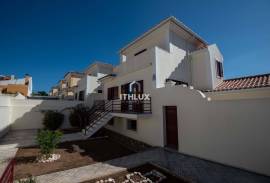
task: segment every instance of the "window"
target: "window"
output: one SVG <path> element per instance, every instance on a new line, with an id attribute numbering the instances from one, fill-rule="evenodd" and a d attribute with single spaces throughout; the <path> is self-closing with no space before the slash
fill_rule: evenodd
<path id="1" fill-rule="evenodd" d="M 77 100 L 77 98 L 78 94 L 76 92 L 75 94 L 75 100 Z"/>
<path id="2" fill-rule="evenodd" d="M 79 94 L 79 101 L 84 101 L 84 91 L 80 91 Z"/>
<path id="3" fill-rule="evenodd" d="M 218 78 L 219 76 L 219 78 L 223 77 L 223 66 L 221 62 L 217 61 L 216 62 L 216 73 Z"/>
<path id="4" fill-rule="evenodd" d="M 98 90 L 98 93 L 102 93 L 102 90 Z"/>
<path id="5" fill-rule="evenodd" d="M 136 56 L 146 51 L 148 49 L 144 49 L 134 54 L 134 56 Z"/>
<path id="6" fill-rule="evenodd" d="M 114 118 L 113 118 L 107 123 L 112 126 L 114 125 Z"/>
<path id="7" fill-rule="evenodd" d="M 108 88 L 108 93 L 107 96 L 108 94 L 107 99 L 110 100 L 114 100 L 119 98 L 118 90 L 118 86 L 114 87 Z"/>
<path id="8" fill-rule="evenodd" d="M 137 121 L 136 120 L 132 120 L 128 119 L 127 122 L 127 129 L 130 130 L 137 131 Z"/>

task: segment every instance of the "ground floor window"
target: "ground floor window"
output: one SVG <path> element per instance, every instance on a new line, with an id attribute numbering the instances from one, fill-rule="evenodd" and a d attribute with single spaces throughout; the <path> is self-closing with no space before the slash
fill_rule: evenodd
<path id="1" fill-rule="evenodd" d="M 127 128 L 128 130 L 137 131 L 137 121 L 136 120 L 132 120 L 128 119 L 127 122 Z"/>

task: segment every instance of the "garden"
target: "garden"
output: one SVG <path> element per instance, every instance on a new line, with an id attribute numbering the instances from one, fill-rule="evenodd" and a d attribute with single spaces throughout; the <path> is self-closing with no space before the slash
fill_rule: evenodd
<path id="1" fill-rule="evenodd" d="M 36 138 L 37 146 L 19 148 L 15 157 L 16 162 L 14 179 L 17 180 L 28 178 L 28 181 L 32 180 L 32 177 L 73 168 L 89 165 L 97 162 L 101 162 L 135 153 L 134 152 L 120 144 L 102 135 L 95 135 L 95 138 L 84 140 L 71 141 L 60 143 L 60 141 L 64 133 L 71 133 L 80 131 L 86 121 L 86 117 L 87 109 L 81 106 L 77 106 L 70 116 L 70 121 L 73 128 L 70 130 L 60 130 L 59 128 L 63 121 L 63 116 L 60 112 L 50 111 L 46 112 L 43 119 L 44 129 L 39 131 Z"/>

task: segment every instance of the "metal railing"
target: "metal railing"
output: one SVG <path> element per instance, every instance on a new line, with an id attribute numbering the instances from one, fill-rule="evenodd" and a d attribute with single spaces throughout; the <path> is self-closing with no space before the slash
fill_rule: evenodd
<path id="1" fill-rule="evenodd" d="M 89 117 L 88 122 L 85 126 L 85 134 L 92 127 L 100 120 L 105 117 L 108 113 L 112 112 L 119 113 L 143 114 L 149 114 L 152 112 L 151 101 L 151 97 L 150 100 L 145 100 L 141 101 L 137 100 L 132 101 L 130 100 L 99 100 L 95 101 L 94 105 L 91 109 L 89 113 Z"/>
<path id="2" fill-rule="evenodd" d="M 112 112 L 121 113 L 142 114 L 148 114 L 152 112 L 151 101 L 151 97 L 150 100 L 112 100 Z"/>
<path id="3" fill-rule="evenodd" d="M 4 172 L 0 178 L 0 183 L 13 183 L 14 175 L 14 168 L 15 164 L 15 160 L 13 157 L 9 163 Z"/>

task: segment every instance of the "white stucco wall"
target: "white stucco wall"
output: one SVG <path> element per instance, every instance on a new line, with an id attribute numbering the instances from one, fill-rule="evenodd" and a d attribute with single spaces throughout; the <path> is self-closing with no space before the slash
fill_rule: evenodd
<path id="1" fill-rule="evenodd" d="M 162 146 L 162 134 L 161 132 L 162 128 L 162 124 L 158 123 L 151 117 L 142 117 L 137 120 L 137 126 L 138 130 L 136 132 L 129 130 L 128 131 L 126 126 L 127 122 L 127 119 L 123 118 L 118 118 L 115 123 L 115 126 L 111 126 L 107 125 L 107 129 L 108 128 L 121 134 L 152 145 L 155 146 Z M 134 81 L 143 80 L 144 82 L 144 93 L 149 93 L 151 94 L 155 85 L 155 81 L 152 81 L 153 66 L 149 66 L 145 68 L 122 76 L 123 77 L 117 77 L 117 79 L 111 79 L 104 82 L 104 97 L 106 100 L 107 96 L 107 88 L 117 86 L 119 86 L 119 93 L 121 90 L 121 85 L 130 82 Z"/>
<path id="2" fill-rule="evenodd" d="M 228 97 L 223 94 L 214 93 L 206 95 L 194 89 L 186 88 L 182 86 L 168 86 L 164 88 L 154 89 L 155 83 L 151 79 L 152 66 L 147 68 L 109 81 L 105 84 L 105 97 L 107 94 L 107 88 L 110 87 L 123 84 L 135 80 L 144 79 L 145 89 L 145 93 L 150 93 L 152 98 L 152 115 L 149 117 L 139 117 L 137 121 L 137 132 L 127 130 L 127 119 L 123 118 L 117 118 L 113 126 L 108 125 L 105 127 L 124 135 L 144 142 L 154 146 L 166 146 L 165 136 L 164 106 L 177 106 L 179 147 L 179 152 L 233 166 L 268 175 L 270 175 L 270 159 L 268 155 L 270 154 L 270 133 L 268 133 L 270 126 L 269 120 L 270 118 L 270 90 L 264 89 L 261 91 L 256 90 L 243 93 L 245 91 L 239 91 L 239 94 L 230 94 Z M 212 97 L 212 100 L 206 97 Z"/>
<path id="3" fill-rule="evenodd" d="M 9 124 L 10 124 L 10 128 L 11 130 L 34 129 L 42 128 L 43 111 L 50 110 L 61 110 L 67 107 L 71 107 L 76 105 L 80 103 L 80 102 L 75 101 L 53 100 L 36 100 L 20 99 L 16 99 L 13 97 L 7 97 L 9 101 L 4 105 L 9 105 L 9 107 L 5 106 L 6 107 L 0 107 L 0 111 L 1 129 Z M 69 112 L 67 111 L 62 111 L 65 115 L 64 123 L 63 124 L 62 128 L 66 128 L 70 127 L 69 125 L 68 118 Z M 1 101 L 0 105 L 3 105 L 2 101 L 4 100 L 0 99 Z M 2 129 L 0 132 L 1 133 Z"/>
<path id="4" fill-rule="evenodd" d="M 270 117 L 269 108 L 270 110 L 270 91 L 267 98 L 238 99 L 228 100 L 213 100 L 209 101 L 198 92 L 181 86 L 176 86 L 172 87 L 168 87 L 156 90 L 153 94 L 153 120 L 157 123 L 164 124 L 163 107 L 172 105 L 177 106 L 179 147 L 179 152 L 214 161 L 260 173 L 270 175 L 270 132 L 269 134 L 270 125 L 269 121 Z M 165 141 L 161 143 L 165 146 Z"/>
<path id="5" fill-rule="evenodd" d="M 0 94 L 0 138 L 7 133 L 10 128 L 11 121 L 10 118 L 10 111 L 11 109 L 10 104 L 11 106 L 10 101 L 10 97 L 8 96 L 1 96 Z"/>
<path id="6" fill-rule="evenodd" d="M 217 46 L 213 44 L 201 50 L 196 51 L 192 53 L 191 54 L 191 75 L 192 81 L 191 85 L 192 85 L 196 88 L 202 90 L 211 90 L 215 88 L 216 86 L 222 82 L 223 78 L 218 78 L 217 75 L 216 70 L 217 72 L 216 65 L 216 60 L 217 60 L 222 63 L 223 63 L 223 57 Z"/>
<path id="7" fill-rule="evenodd" d="M 125 58 L 127 62 L 137 56 L 134 56 L 134 54 L 144 49 L 146 49 L 148 50 L 155 46 L 159 46 L 161 48 L 169 51 L 169 23 L 166 23 L 158 29 L 156 29 L 152 32 L 146 36 L 141 39 L 136 41 L 136 43 L 131 45 L 120 54 L 125 55 Z"/>

